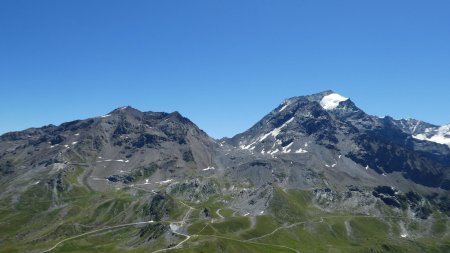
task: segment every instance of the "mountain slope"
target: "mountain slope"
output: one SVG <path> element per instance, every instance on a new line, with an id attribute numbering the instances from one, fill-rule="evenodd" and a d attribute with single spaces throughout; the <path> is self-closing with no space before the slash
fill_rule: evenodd
<path id="1" fill-rule="evenodd" d="M 130 107 L 119 108 L 103 116 L 5 134 L 0 137 L 0 252 L 158 252 L 165 251 L 200 252 L 359 252 L 448 252 L 450 241 L 450 197 L 449 193 L 450 147 L 434 142 L 432 136 L 446 136 L 445 129 L 415 120 L 395 120 L 389 117 L 379 118 L 366 114 L 349 99 L 330 90 L 307 96 L 294 97 L 286 100 L 248 130 L 231 138 L 215 141 L 180 113 L 141 112 Z M 425 134 L 427 141 L 417 137 Z"/>
<path id="2" fill-rule="evenodd" d="M 290 154 L 302 154 L 313 155 L 317 161 L 313 166 L 320 167 L 337 166 L 336 171 L 340 166 L 331 160 L 346 156 L 363 168 L 367 167 L 381 175 L 387 175 L 397 172 L 402 174 L 404 178 L 412 180 L 420 185 L 449 189 L 450 153 L 450 149 L 446 146 L 427 141 L 417 140 L 417 137 L 403 128 L 399 127 L 400 123 L 390 118 L 380 118 L 368 115 L 361 110 L 349 99 L 343 97 L 331 91 L 327 91 L 310 96 L 296 97 L 289 99 L 245 132 L 227 140 L 230 144 L 257 153 L 274 157 Z M 327 157 L 324 153 L 328 153 L 328 160 L 322 159 Z M 348 170 L 348 164 L 344 170 Z"/>
<path id="3" fill-rule="evenodd" d="M 181 177 L 191 169 L 204 168 L 210 165 L 215 142 L 190 121 L 177 113 L 156 113 L 150 112 L 144 113 L 130 107 L 124 107 L 113 111 L 105 116 L 84 120 L 74 121 L 57 126 L 49 126 L 39 129 L 31 129 L 21 132 L 9 133 L 1 136 L 0 149 L 2 164 L 13 164 L 14 168 L 3 172 L 2 181 L 16 175 L 26 176 L 39 179 L 38 175 L 40 171 L 50 170 L 54 172 L 61 171 L 73 164 L 83 166 L 86 174 L 86 181 L 89 187 L 101 191 L 108 183 L 97 179 L 104 179 L 110 176 L 130 173 L 133 168 L 144 167 L 154 163 L 159 169 L 155 172 L 154 179 L 163 180 L 176 176 Z M 180 168 L 175 176 L 172 167 Z"/>

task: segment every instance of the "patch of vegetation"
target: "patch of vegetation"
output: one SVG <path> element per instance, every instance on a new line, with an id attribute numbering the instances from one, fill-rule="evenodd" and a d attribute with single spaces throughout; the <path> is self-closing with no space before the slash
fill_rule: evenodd
<path id="1" fill-rule="evenodd" d="M 307 191 L 297 190 L 292 190 L 284 191 L 279 188 L 275 188 L 274 191 L 272 200 L 270 204 L 270 211 L 280 223 L 286 222 L 293 223 L 305 220 L 311 217 L 312 213 L 316 215 L 322 212 L 312 206 L 312 196 L 311 192 Z"/>

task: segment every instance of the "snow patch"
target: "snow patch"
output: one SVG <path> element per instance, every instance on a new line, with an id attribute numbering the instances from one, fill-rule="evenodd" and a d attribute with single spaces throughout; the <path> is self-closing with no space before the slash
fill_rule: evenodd
<path id="1" fill-rule="evenodd" d="M 407 231 L 403 222 L 400 222 L 399 226 L 400 228 L 400 236 L 403 238 L 405 238 L 409 236 Z"/>
<path id="2" fill-rule="evenodd" d="M 240 147 L 242 149 L 252 150 L 256 147 L 252 145 L 255 145 L 255 142 L 253 142 L 248 145 L 245 145 L 241 144 Z"/>
<path id="3" fill-rule="evenodd" d="M 336 93 L 334 93 L 324 96 L 320 102 L 320 105 L 326 110 L 332 110 L 336 108 L 339 104 L 341 102 L 348 100 L 348 98 L 342 96 Z"/>
<path id="4" fill-rule="evenodd" d="M 284 111 L 291 103 L 292 102 L 286 101 L 285 100 L 284 106 L 278 111 L 280 112 Z"/>
<path id="5" fill-rule="evenodd" d="M 162 181 L 156 182 L 160 184 L 165 184 L 169 183 L 173 181 L 173 179 L 167 179 L 169 180 Z"/>
<path id="6" fill-rule="evenodd" d="M 242 149 L 250 150 L 254 150 L 257 143 L 257 142 L 261 142 L 267 138 L 267 137 L 272 136 L 276 139 L 276 138 L 284 127 L 285 127 L 295 119 L 295 117 L 292 117 L 279 127 L 274 129 L 268 133 L 265 134 L 261 136 L 256 140 L 247 145 L 240 142 L 238 146 Z M 273 145 L 274 148 L 276 144 L 282 145 L 281 144 L 283 143 L 279 140 L 276 140 L 274 144 Z"/>
<path id="7" fill-rule="evenodd" d="M 279 152 L 279 149 L 275 149 L 277 150 L 269 151 L 268 150 L 267 154 L 273 155 L 278 152 Z"/>
<path id="8" fill-rule="evenodd" d="M 215 167 L 209 166 L 207 168 L 203 169 L 203 171 L 214 170 L 215 170 Z"/>
<path id="9" fill-rule="evenodd" d="M 295 153 L 300 153 L 300 154 L 304 153 L 308 153 L 308 151 L 301 148 L 297 150 L 296 149 Z"/>
<path id="10" fill-rule="evenodd" d="M 289 143 L 287 146 L 283 147 L 282 148 L 282 153 L 290 153 L 291 151 L 291 149 L 289 149 L 293 144 L 293 142 Z"/>
<path id="11" fill-rule="evenodd" d="M 438 128 L 439 129 L 435 129 L 429 128 L 425 129 L 425 134 L 423 134 L 413 135 L 413 138 L 437 143 L 446 145 L 450 147 L 450 123 L 449 125 L 445 125 Z M 433 132 L 434 132 L 434 135 L 429 136 L 431 135 L 429 134 Z"/>
<path id="12" fill-rule="evenodd" d="M 275 138 L 277 137 L 281 130 L 281 129 L 285 127 L 295 119 L 295 117 L 293 117 L 287 121 L 281 126 L 272 130 L 272 131 L 264 135 L 259 138 L 259 142 L 260 142 L 267 138 L 267 137 L 271 135 Z"/>
<path id="13" fill-rule="evenodd" d="M 110 115 L 112 114 L 109 114 L 101 116 L 101 118 L 104 118 L 112 116 Z"/>

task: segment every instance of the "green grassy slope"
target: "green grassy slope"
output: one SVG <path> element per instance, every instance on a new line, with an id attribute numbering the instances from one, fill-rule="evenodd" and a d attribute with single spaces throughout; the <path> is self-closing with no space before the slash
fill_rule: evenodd
<path id="1" fill-rule="evenodd" d="M 450 236 L 447 217 L 437 213 L 427 223 L 400 217 L 370 217 L 354 214 L 324 212 L 313 205 L 311 192 L 307 191 L 275 189 L 269 209 L 262 215 L 254 217 L 239 216 L 225 204 L 231 197 L 217 195 L 202 203 L 190 203 L 165 194 L 159 195 L 157 199 L 154 194 L 146 192 L 131 195 L 127 190 L 118 190 L 101 193 L 93 192 L 82 186 L 73 187 L 70 191 L 58 193 L 56 201 L 54 193 L 43 184 L 37 184 L 24 193 L 17 203 L 10 199 L 5 199 L 0 202 L 0 252 L 42 252 L 57 245 L 51 252 L 163 252 L 197 252 L 365 252 L 450 252 Z M 169 224 L 176 224 L 183 227 L 178 234 L 170 232 Z M 79 172 L 75 171 L 65 178 L 74 185 Z M 404 226 L 408 230 L 409 236 L 404 238 L 400 235 Z M 155 221 L 147 224 L 137 223 L 149 220 Z M 206 208 L 209 215 L 204 214 Z"/>

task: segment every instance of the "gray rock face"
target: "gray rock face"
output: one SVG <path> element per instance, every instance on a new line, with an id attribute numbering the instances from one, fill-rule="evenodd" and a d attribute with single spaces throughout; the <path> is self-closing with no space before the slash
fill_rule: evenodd
<path id="1" fill-rule="evenodd" d="M 84 168 L 83 174 L 87 185 L 92 189 L 101 191 L 107 189 L 110 182 L 131 183 L 136 180 L 143 180 L 147 179 L 151 182 L 166 180 L 172 178 L 183 178 L 192 171 L 198 170 L 212 165 L 215 142 L 189 120 L 183 117 L 177 112 L 172 113 L 142 112 L 130 107 L 124 107 L 115 110 L 105 116 L 65 123 L 59 126 L 47 126 L 42 128 L 4 134 L 0 138 L 0 170 L 2 174 L 0 182 L 11 182 L 9 190 L 14 191 L 17 187 L 14 181 L 19 180 L 25 181 L 38 180 L 63 168 L 54 169 L 54 164 L 62 164 L 66 167 L 80 166 Z"/>
<path id="2" fill-rule="evenodd" d="M 435 125 L 424 122 L 419 120 L 413 119 L 404 119 L 396 120 L 390 117 L 387 117 L 391 122 L 397 126 L 404 132 L 410 135 L 415 135 L 424 133 L 427 128 L 431 128 L 435 129 L 440 127 Z"/>
<path id="3" fill-rule="evenodd" d="M 370 172 L 389 177 L 392 173 L 397 172 L 401 173 L 406 181 L 411 181 L 424 186 L 450 190 L 450 150 L 448 146 L 413 138 L 414 133 L 428 128 L 432 125 L 417 121 L 397 121 L 387 117 L 382 119 L 366 114 L 351 101 L 331 91 L 327 91 L 309 96 L 297 97 L 288 99 L 248 130 L 229 139 L 224 139 L 225 143 L 248 151 L 252 154 L 259 154 L 268 159 L 287 159 L 292 162 L 302 162 L 302 156 L 307 157 L 308 163 L 298 167 L 309 167 L 324 174 L 339 174 L 353 177 L 363 185 L 367 185 L 371 181 L 379 181 Z M 326 179 L 330 181 L 336 181 L 336 175 Z"/>
<path id="4" fill-rule="evenodd" d="M 212 196 L 224 194 L 232 196 L 229 206 L 242 213 L 256 214 L 264 211 L 269 204 L 275 188 L 314 190 L 316 204 L 324 209 L 345 210 L 368 213 L 377 201 L 402 209 L 406 202 L 409 207 L 426 216 L 429 203 L 450 214 L 448 198 L 450 187 L 450 146 L 430 141 L 432 133 L 442 132 L 439 127 L 416 120 L 395 120 L 389 117 L 380 118 L 369 115 L 360 109 L 350 100 L 330 90 L 310 96 L 294 97 L 286 100 L 248 130 L 233 137 L 215 141 L 190 121 L 177 113 L 141 112 L 130 107 L 119 108 L 104 116 L 65 123 L 59 126 L 52 125 L 4 134 L 0 138 L 0 197 L 10 197 L 19 199 L 20 194 L 37 182 L 45 182 L 54 196 L 71 189 L 71 183 L 63 178 L 69 172 L 81 168 L 80 174 L 72 184 L 82 184 L 95 191 L 104 191 L 118 187 L 129 187 L 137 185 L 154 190 L 158 186 L 165 185 L 167 193 L 189 201 L 206 201 Z M 371 194 L 379 186 L 392 187 L 404 193 L 419 193 L 420 200 L 402 200 L 384 193 Z M 421 134 L 431 134 L 421 139 L 416 136 Z"/>

